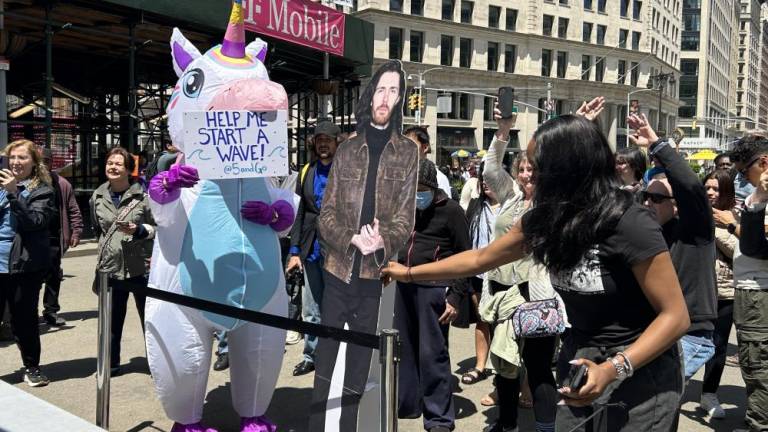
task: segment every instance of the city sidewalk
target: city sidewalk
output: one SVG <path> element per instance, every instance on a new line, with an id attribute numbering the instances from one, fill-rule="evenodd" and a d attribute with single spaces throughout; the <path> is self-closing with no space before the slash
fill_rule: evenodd
<path id="1" fill-rule="evenodd" d="M 91 291 L 95 260 L 96 246 L 91 242 L 69 251 L 63 262 L 65 277 L 61 293 L 62 316 L 68 323 L 61 329 L 42 327 L 42 368 L 52 381 L 48 387 L 30 388 L 23 383 L 19 353 L 11 341 L 0 342 L 0 379 L 90 422 L 95 420 L 97 323 L 97 298 Z M 131 300 L 123 338 L 123 374 L 111 381 L 111 431 L 170 431 L 171 425 L 155 396 L 145 357 L 143 337 L 135 308 Z M 479 399 L 491 389 L 491 378 L 471 386 L 459 384 L 460 372 L 474 365 L 473 331 L 452 328 L 450 337 L 451 355 L 454 366 L 455 405 L 457 416 L 456 431 L 479 432 L 489 420 L 497 417 L 496 409 L 480 406 Z M 283 367 L 276 391 L 267 415 L 278 424 L 280 431 L 306 432 L 306 420 L 313 381 L 313 374 L 296 378 L 291 375 L 292 369 L 301 359 L 302 344 L 287 346 Z M 726 366 L 719 394 L 727 415 L 726 419 L 709 423 L 697 406 L 701 383 L 701 372 L 696 376 L 687 389 L 680 424 L 680 431 L 730 431 L 743 426 L 745 398 L 743 381 L 737 368 Z M 227 372 L 216 372 L 211 370 L 203 421 L 222 432 L 238 431 L 239 419 L 231 406 Z M 521 410 L 520 431 L 533 431 L 532 410 Z M 404 420 L 400 422 L 400 431 L 413 432 L 423 430 L 421 420 Z M 730 338 L 729 355 L 736 350 L 735 330 Z"/>

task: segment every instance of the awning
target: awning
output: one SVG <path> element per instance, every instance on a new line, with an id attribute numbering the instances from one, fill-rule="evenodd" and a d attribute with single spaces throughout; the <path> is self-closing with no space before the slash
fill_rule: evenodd
<path id="1" fill-rule="evenodd" d="M 53 32 L 53 75 L 56 82 L 74 90 L 89 93 L 95 88 L 106 88 L 116 92 L 126 89 L 128 81 L 128 62 L 132 39 L 136 56 L 135 78 L 138 82 L 173 83 L 177 79 L 171 67 L 168 43 L 173 27 L 179 27 L 186 37 L 202 51 L 221 42 L 231 7 L 230 0 L 63 0 L 51 3 L 49 16 Z M 10 59 L 9 89 L 40 88 L 45 67 L 45 38 L 46 8 L 35 0 L 4 0 L 4 12 L 6 57 Z M 323 56 L 320 51 L 275 38 L 259 35 L 271 45 L 266 61 L 272 79 L 284 85 L 290 94 L 295 89 L 305 88 L 311 79 L 323 77 Z M 344 57 L 330 55 L 330 78 L 357 79 L 359 74 L 368 75 L 373 61 L 373 24 L 346 14 Z M 248 41 L 257 36 L 249 32 Z"/>

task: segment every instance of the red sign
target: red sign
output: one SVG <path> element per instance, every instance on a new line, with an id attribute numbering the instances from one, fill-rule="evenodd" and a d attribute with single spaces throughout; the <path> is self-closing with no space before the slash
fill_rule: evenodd
<path id="1" fill-rule="evenodd" d="M 331 8 L 306 0 L 243 0 L 245 26 L 247 30 L 277 38 L 341 56 L 344 54 L 345 21 L 345 15 Z"/>

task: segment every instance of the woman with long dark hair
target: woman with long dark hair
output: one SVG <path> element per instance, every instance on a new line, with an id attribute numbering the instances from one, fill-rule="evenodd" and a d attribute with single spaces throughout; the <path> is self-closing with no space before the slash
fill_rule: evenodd
<path id="1" fill-rule="evenodd" d="M 523 258 L 527 251 L 550 272 L 553 287 L 563 298 L 572 328 L 565 337 L 558 364 L 558 379 L 562 381 L 572 367 L 586 366 L 586 381 L 578 388 L 561 387 L 562 405 L 557 406 L 557 430 L 568 431 L 580 424 L 597 409 L 605 405 L 609 430 L 632 431 L 655 429 L 666 430 L 672 425 L 682 388 L 682 375 L 676 342 L 684 334 L 690 323 L 682 292 L 660 228 L 648 210 L 634 202 L 631 194 L 620 189 L 615 170 L 615 160 L 607 141 L 597 125 L 581 117 L 566 115 L 547 122 L 539 128 L 527 150 L 536 168 L 533 206 L 516 226 L 485 248 L 462 253 L 438 262 L 410 268 L 392 262 L 382 272 L 384 276 L 403 281 L 428 280 L 439 276 L 451 278 L 465 277 Z"/>
<path id="2" fill-rule="evenodd" d="M 713 339 L 715 350 L 713 357 L 706 363 L 700 403 L 700 407 L 712 418 L 725 418 L 725 413 L 716 395 L 726 362 L 726 353 L 730 332 L 733 322 L 734 287 L 733 282 L 733 255 L 738 239 L 735 234 L 729 231 L 728 226 L 737 224 L 737 218 L 734 209 L 736 204 L 734 182 L 735 176 L 729 171 L 718 169 L 707 175 L 703 181 L 714 214 L 718 215 L 715 219 L 715 233 L 716 253 L 715 268 L 717 279 L 718 305 L 718 314 L 715 324 Z"/>

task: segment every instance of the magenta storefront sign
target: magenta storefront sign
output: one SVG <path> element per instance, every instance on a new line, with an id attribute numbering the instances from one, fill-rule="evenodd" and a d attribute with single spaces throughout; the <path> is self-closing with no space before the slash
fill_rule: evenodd
<path id="1" fill-rule="evenodd" d="M 250 31 L 284 40 L 341 56 L 344 54 L 345 21 L 345 15 L 335 10 L 307 0 L 243 0 L 245 24 L 245 28 Z"/>

